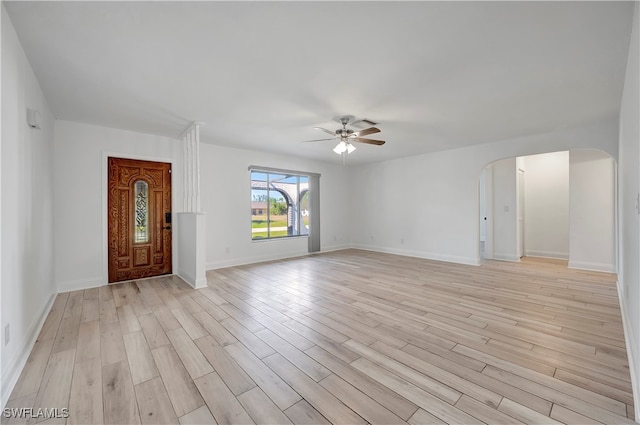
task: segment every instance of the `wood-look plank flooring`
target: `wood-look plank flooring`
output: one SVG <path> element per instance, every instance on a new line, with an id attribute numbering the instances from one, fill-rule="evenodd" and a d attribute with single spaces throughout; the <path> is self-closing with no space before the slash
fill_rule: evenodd
<path id="1" fill-rule="evenodd" d="M 633 423 L 633 399 L 614 274 L 568 270 L 566 262 L 526 258 L 521 263 L 487 262 L 479 268 L 356 250 L 344 251 L 223 269 L 207 272 L 208 288 L 195 291 L 177 277 L 170 276 L 123 283 L 58 295 L 7 406 L 11 408 L 69 408 L 68 424 L 236 423 L 241 424 L 407 423 L 412 424 Z M 37 423 L 43 419 L 3 419 L 3 423 Z"/>

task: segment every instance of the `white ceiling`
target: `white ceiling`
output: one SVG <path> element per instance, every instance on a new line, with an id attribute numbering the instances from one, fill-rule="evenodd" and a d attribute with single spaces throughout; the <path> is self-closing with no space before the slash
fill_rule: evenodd
<path id="1" fill-rule="evenodd" d="M 311 129 L 315 126 L 337 129 L 336 116 L 349 114 L 379 122 L 381 133 L 369 137 L 387 140 L 383 147 L 358 144 L 358 150 L 348 157 L 351 165 L 546 132 L 618 115 L 632 23 L 633 2 L 175 2 L 4 2 L 26 52 L 56 118 L 175 137 L 192 121 L 203 121 L 202 142 L 340 162 L 332 150 L 334 142 L 299 143 L 304 140 L 323 138 L 324 133 Z"/>

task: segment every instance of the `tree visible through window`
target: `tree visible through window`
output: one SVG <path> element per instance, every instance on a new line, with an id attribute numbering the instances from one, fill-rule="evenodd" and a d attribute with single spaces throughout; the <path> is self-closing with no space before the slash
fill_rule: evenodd
<path id="1" fill-rule="evenodd" d="M 256 170 L 251 170 L 251 202 L 252 240 L 305 235 L 309 234 L 309 204 L 308 199 L 309 177 L 304 175 L 298 175 L 282 174 Z"/>

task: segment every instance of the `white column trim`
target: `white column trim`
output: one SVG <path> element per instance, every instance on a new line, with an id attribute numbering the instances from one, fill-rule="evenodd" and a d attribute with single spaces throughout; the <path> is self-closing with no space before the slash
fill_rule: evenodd
<path id="1" fill-rule="evenodd" d="M 183 172 L 184 197 L 183 208 L 185 212 L 200 212 L 201 207 L 200 196 L 200 167 L 199 163 L 200 155 L 200 134 L 199 127 L 205 124 L 201 122 L 192 122 L 189 126 L 180 136 L 183 146 Z"/>

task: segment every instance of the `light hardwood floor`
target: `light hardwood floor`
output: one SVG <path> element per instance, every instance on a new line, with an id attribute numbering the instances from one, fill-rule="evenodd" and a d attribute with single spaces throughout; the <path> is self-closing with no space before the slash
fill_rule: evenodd
<path id="1" fill-rule="evenodd" d="M 69 424 L 226 423 L 306 424 L 325 423 L 495 424 L 512 423 L 633 423 L 631 386 L 614 275 L 571 270 L 561 261 L 525 259 L 521 263 L 487 262 L 478 268 L 355 250 L 344 251 L 231 268 L 208 272 L 208 289 L 194 290 L 174 276 L 130 282 L 58 295 L 7 407 L 70 408 Z M 3 419 L 3 423 L 23 423 L 27 420 Z"/>

